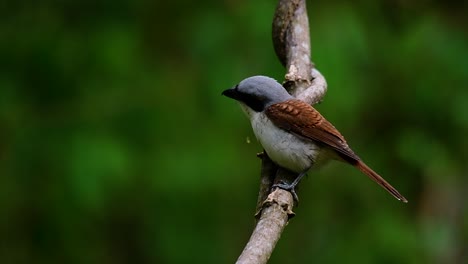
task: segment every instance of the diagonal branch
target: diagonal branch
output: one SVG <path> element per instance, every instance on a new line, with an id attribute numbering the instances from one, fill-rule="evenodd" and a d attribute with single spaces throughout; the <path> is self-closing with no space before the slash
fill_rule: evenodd
<path id="1" fill-rule="evenodd" d="M 311 104 L 319 102 L 325 94 L 327 86 L 324 78 L 311 62 L 309 27 L 306 5 L 305 0 L 279 0 L 274 16 L 272 33 L 274 49 L 280 61 L 287 70 L 283 86 L 295 97 Z M 292 196 L 289 192 L 281 189 L 276 189 L 271 192 L 271 185 L 280 181 L 291 182 L 297 175 L 277 167 L 264 152 L 259 155 L 262 160 L 262 166 L 260 188 L 256 215 L 258 219 L 256 227 L 251 236 L 249 241 L 238 259 L 236 263 L 243 264 L 261 264 L 267 262 L 288 221 L 294 214 L 292 210 L 294 204 Z"/>

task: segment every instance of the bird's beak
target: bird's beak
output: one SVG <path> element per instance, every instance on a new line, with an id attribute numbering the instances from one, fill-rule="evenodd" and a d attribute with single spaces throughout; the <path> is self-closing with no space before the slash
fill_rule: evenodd
<path id="1" fill-rule="evenodd" d="M 233 99 L 238 100 L 240 99 L 240 95 L 241 95 L 236 88 L 237 87 L 233 87 L 233 88 L 228 89 L 222 92 L 222 95 L 226 96 Z"/>

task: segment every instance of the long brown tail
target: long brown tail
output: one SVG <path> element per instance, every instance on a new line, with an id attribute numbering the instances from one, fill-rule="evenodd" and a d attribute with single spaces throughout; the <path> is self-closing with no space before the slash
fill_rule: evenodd
<path id="1" fill-rule="evenodd" d="M 362 161 L 358 161 L 355 166 L 356 167 L 362 172 L 381 186 L 385 189 L 397 199 L 405 203 L 407 203 L 408 202 L 406 198 L 402 195 L 392 186 L 384 179 L 378 174 L 370 168 L 363 162 Z"/>

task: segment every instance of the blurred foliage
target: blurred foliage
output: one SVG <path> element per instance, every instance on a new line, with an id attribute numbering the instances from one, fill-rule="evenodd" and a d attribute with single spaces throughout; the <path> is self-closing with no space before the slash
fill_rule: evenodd
<path id="1" fill-rule="evenodd" d="M 254 155 L 262 149 L 255 140 L 247 121 L 234 102 L 220 96 L 221 91 L 252 75 L 263 74 L 282 80 L 285 72 L 276 58 L 271 43 L 271 23 L 276 1 L 5 1 L 0 7 L 0 263 L 233 263 L 240 253 L 252 230 L 260 162 Z M 301 204 L 273 254 L 270 263 L 468 263 L 468 164 L 468 40 L 465 3 L 430 0 L 400 1 L 308 1 L 314 63 L 327 79 L 330 91 L 317 108 L 340 129 L 356 152 L 404 194 L 410 204 L 401 204 L 351 167 L 336 162 L 310 176 L 301 183 Z"/>

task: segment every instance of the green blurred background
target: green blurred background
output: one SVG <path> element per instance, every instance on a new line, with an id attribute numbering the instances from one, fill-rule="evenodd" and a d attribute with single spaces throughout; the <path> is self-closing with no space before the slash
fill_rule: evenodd
<path id="1" fill-rule="evenodd" d="M 5 1 L 0 7 L 0 263 L 234 263 L 248 239 L 254 224 L 253 216 L 258 190 L 260 160 L 254 155 L 261 150 L 246 119 L 235 102 L 220 96 L 221 91 L 252 75 L 263 74 L 282 80 L 285 72 L 274 54 L 271 41 L 271 23 L 276 1 L 217 0 L 203 1 L 88 1 Z M 302 181 L 300 193 L 301 203 L 272 256 L 270 263 L 468 263 L 468 39 L 465 3 L 454 4 L 449 1 L 382 1 L 365 0 L 361 1 L 308 1 L 313 60 L 328 81 L 329 89 L 324 101 L 317 107 L 346 137 L 355 151 L 408 198 L 409 204 L 400 203 L 356 170 L 343 164 L 333 163 Z"/>

